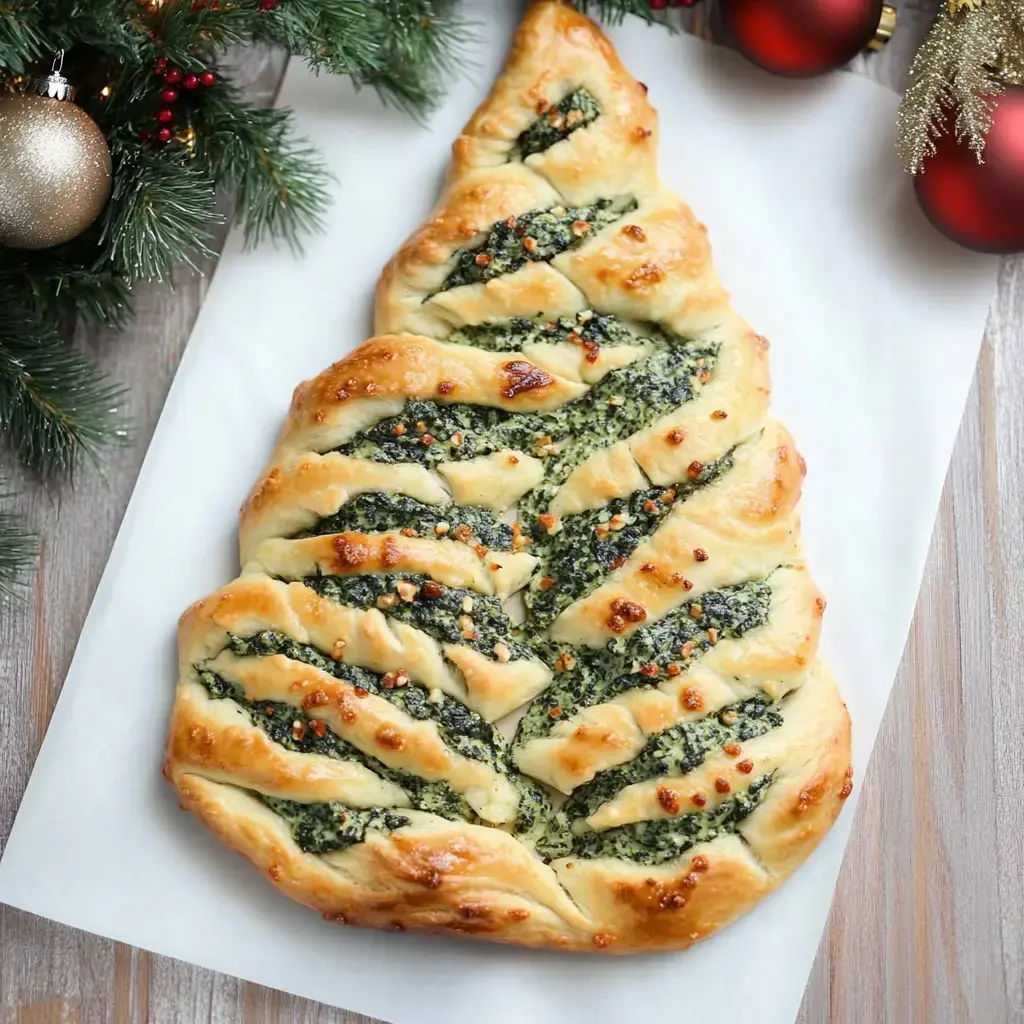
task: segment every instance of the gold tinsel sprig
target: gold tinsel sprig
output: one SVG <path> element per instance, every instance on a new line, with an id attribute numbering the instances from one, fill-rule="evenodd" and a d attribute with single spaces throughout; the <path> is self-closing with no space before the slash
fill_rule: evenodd
<path id="1" fill-rule="evenodd" d="M 910 71 L 910 85 L 899 109 L 898 134 L 900 154 L 908 171 L 919 173 L 926 158 L 935 152 L 935 139 L 946 129 L 949 118 L 958 140 L 965 141 L 981 160 L 991 119 L 992 104 L 1007 83 L 1024 83 L 1024 0 L 948 0 L 913 62 Z"/>

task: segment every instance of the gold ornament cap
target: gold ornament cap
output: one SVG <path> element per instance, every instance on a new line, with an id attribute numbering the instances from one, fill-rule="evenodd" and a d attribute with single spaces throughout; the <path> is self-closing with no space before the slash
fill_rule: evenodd
<path id="1" fill-rule="evenodd" d="M 867 49 L 871 51 L 879 51 L 888 43 L 895 31 L 897 20 L 897 9 L 889 4 L 883 4 L 881 13 L 874 37 L 868 44 Z"/>
<path id="2" fill-rule="evenodd" d="M 44 78 L 38 77 L 28 79 L 22 91 L 61 101 L 73 101 L 75 94 L 75 87 L 61 74 L 63 65 L 65 51 L 61 49 L 53 61 L 50 74 Z"/>

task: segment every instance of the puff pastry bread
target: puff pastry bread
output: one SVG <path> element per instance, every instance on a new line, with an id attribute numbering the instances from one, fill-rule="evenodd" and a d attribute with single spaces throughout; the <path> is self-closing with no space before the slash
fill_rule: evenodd
<path id="1" fill-rule="evenodd" d="M 164 768 L 185 806 L 288 895 L 340 923 L 468 935 L 526 945 L 622 953 L 683 948 L 733 920 L 782 882 L 819 843 L 850 791 L 850 726 L 845 706 L 816 652 L 824 602 L 803 564 L 797 507 L 805 466 L 785 428 L 768 418 L 767 344 L 734 311 L 714 272 L 704 226 L 656 177 L 657 121 L 645 93 L 592 22 L 558 0 L 537 0 L 525 16 L 500 79 L 455 144 L 452 167 L 439 204 L 384 270 L 376 296 L 376 338 L 298 389 L 274 455 L 241 512 L 241 577 L 192 606 L 180 620 L 180 673 Z"/>

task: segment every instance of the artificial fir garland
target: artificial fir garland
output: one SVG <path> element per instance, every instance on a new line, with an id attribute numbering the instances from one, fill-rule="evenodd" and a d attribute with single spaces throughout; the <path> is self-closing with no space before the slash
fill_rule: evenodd
<path id="1" fill-rule="evenodd" d="M 0 248 L 0 429 L 25 467 L 46 478 L 67 478 L 81 460 L 126 436 L 120 389 L 66 341 L 78 322 L 123 327 L 131 316 L 132 287 L 139 281 L 168 281 L 176 264 L 192 265 L 208 255 L 218 189 L 233 194 L 249 244 L 270 236 L 296 245 L 304 232 L 318 228 L 327 202 L 327 172 L 313 148 L 293 135 L 290 111 L 249 107 L 220 63 L 228 48 L 254 43 L 280 46 L 304 57 L 313 69 L 346 75 L 415 115 L 429 110 L 439 98 L 471 29 L 459 18 L 457 0 L 3 0 L 0 4 L 0 83 L 10 90 L 20 77 L 48 67 L 55 53 L 65 50 L 64 73 L 78 88 L 77 101 L 105 132 L 113 163 L 113 190 L 103 214 L 83 235 L 61 246 L 34 252 Z M 0 597 L 12 596 L 35 556 L 32 534 L 13 514 L 0 511 Z M 578 0 L 577 6 L 614 21 L 630 13 L 652 19 L 650 0 Z"/>

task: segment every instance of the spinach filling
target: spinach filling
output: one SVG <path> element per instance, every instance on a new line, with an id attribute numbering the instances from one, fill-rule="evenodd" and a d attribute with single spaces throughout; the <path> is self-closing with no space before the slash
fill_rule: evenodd
<path id="1" fill-rule="evenodd" d="M 543 788 L 532 780 L 519 776 L 515 781 L 520 794 L 520 802 L 514 829 L 515 834 L 536 842 L 547 833 L 553 812 L 551 801 Z"/>
<path id="2" fill-rule="evenodd" d="M 600 347 L 639 344 L 649 340 L 648 336 L 633 330 L 612 314 L 602 314 L 587 310 L 572 316 L 565 316 L 553 321 L 540 322 L 524 318 L 516 318 L 477 325 L 467 325 L 455 330 L 445 338 L 446 342 L 471 346 L 494 352 L 519 352 L 524 345 L 534 343 L 574 343 L 595 354 Z"/>
<path id="3" fill-rule="evenodd" d="M 654 778 L 686 775 L 702 764 L 708 755 L 728 743 L 747 741 L 780 726 L 784 720 L 768 698 L 759 695 L 726 707 L 716 714 L 678 725 L 652 736 L 633 760 L 598 773 L 593 779 L 573 792 L 563 809 L 570 820 L 586 818 L 628 786 Z"/>
<path id="4" fill-rule="evenodd" d="M 409 818 L 386 808 L 355 809 L 336 802 L 309 804 L 263 796 L 258 797 L 287 823 L 298 846 L 304 853 L 323 854 L 352 846 L 364 841 L 369 830 L 387 833 L 411 824 Z"/>
<path id="5" fill-rule="evenodd" d="M 408 401 L 400 415 L 383 419 L 337 449 L 342 454 L 388 464 L 414 462 L 431 468 L 442 462 L 467 460 L 506 448 L 530 451 L 538 438 L 546 432 L 546 419 L 538 415 L 516 413 L 470 404 L 455 404 L 415 399 Z"/>
<path id="6" fill-rule="evenodd" d="M 657 621 L 641 627 L 627 637 L 617 637 L 600 650 L 584 649 L 574 650 L 568 659 L 551 644 L 545 652 L 547 659 L 559 670 L 550 686 L 532 702 L 520 722 L 515 740 L 516 746 L 547 734 L 557 721 L 568 718 L 582 708 L 606 702 L 619 693 L 641 686 L 657 686 L 666 671 L 676 674 L 720 640 L 741 638 L 747 631 L 767 623 L 771 604 L 771 588 L 767 582 L 755 580 L 709 592 L 681 606 Z"/>
<path id="7" fill-rule="evenodd" d="M 568 605 L 588 594 L 599 585 L 605 575 L 622 565 L 635 549 L 655 532 L 669 512 L 731 467 L 732 451 L 714 462 L 703 465 L 699 472 L 685 482 L 667 488 L 655 487 L 641 489 L 626 498 L 613 499 L 605 507 L 566 517 L 558 533 L 549 536 L 538 523 L 534 530 L 535 552 L 542 557 L 542 572 L 534 577 L 524 597 L 535 628 L 545 628 Z"/>
<path id="8" fill-rule="evenodd" d="M 695 394 L 695 378 L 710 371 L 716 349 L 684 343 L 658 349 L 643 361 L 609 372 L 578 399 L 546 414 L 544 418 L 547 433 L 553 440 L 554 450 L 546 458 L 544 482 L 528 494 L 520 503 L 521 517 L 526 518 L 541 513 L 570 473 L 598 447 L 605 447 L 648 426 L 660 417 L 692 399 Z"/>
<path id="9" fill-rule="evenodd" d="M 601 832 L 586 832 L 573 839 L 571 853 L 585 859 L 611 857 L 648 865 L 660 864 L 674 859 L 698 844 L 710 841 L 720 836 L 737 832 L 739 824 L 761 804 L 773 780 L 771 773 L 755 779 L 747 791 L 738 793 L 709 810 L 673 818 L 644 821 L 613 827 Z"/>
<path id="10" fill-rule="evenodd" d="M 466 801 L 447 783 L 442 781 L 428 782 L 411 773 L 391 768 L 340 737 L 324 723 L 294 705 L 275 701 L 254 702 L 247 699 L 243 689 L 210 670 L 199 669 L 199 679 L 213 698 L 232 700 L 247 712 L 252 722 L 280 746 L 294 752 L 324 756 L 360 764 L 380 777 L 397 785 L 405 791 L 414 807 L 450 819 L 475 820 L 476 816 Z"/>
<path id="11" fill-rule="evenodd" d="M 593 122 L 602 113 L 599 101 L 584 87 L 580 87 L 566 96 L 556 104 L 550 105 L 518 136 L 517 149 L 521 159 L 546 150 L 575 131 Z"/>
<path id="12" fill-rule="evenodd" d="M 467 589 L 439 584 L 422 575 L 404 574 L 368 575 L 346 577 L 318 576 L 303 578 L 303 584 L 327 599 L 346 605 L 364 608 L 379 607 L 382 597 L 386 603 L 385 614 L 416 627 L 439 641 L 467 646 L 491 657 L 495 656 L 494 647 L 499 643 L 505 644 L 512 659 L 535 657 L 531 647 L 515 638 L 515 627 L 503 610 L 501 601 L 495 597 L 480 595 Z M 406 583 L 417 589 L 410 601 L 401 600 L 398 583 Z"/>
<path id="13" fill-rule="evenodd" d="M 426 504 L 402 494 L 377 492 L 361 494 L 344 503 L 335 514 L 320 518 L 310 530 L 299 536 L 316 536 L 353 530 L 367 532 L 413 530 L 418 535 L 437 536 L 436 526 L 447 523 L 448 529 L 445 534 L 454 538 L 459 537 L 460 527 L 467 527 L 473 540 L 493 550 L 510 550 L 512 546 L 512 529 L 488 509 L 451 504 L 443 506 Z"/>
<path id="14" fill-rule="evenodd" d="M 549 210 L 535 210 L 494 223 L 483 242 L 475 247 L 458 251 L 456 265 L 442 285 L 441 291 L 465 285 L 482 282 L 516 271 L 529 262 L 546 262 L 563 252 L 578 246 L 587 238 L 637 208 L 636 200 L 601 199 L 591 206 L 581 207 L 557 206 Z"/>
<path id="15" fill-rule="evenodd" d="M 267 656 L 280 654 L 290 659 L 304 663 L 389 701 L 414 719 L 434 722 L 443 741 L 450 747 L 466 757 L 490 764 L 496 771 L 508 774 L 510 770 L 507 746 L 500 734 L 479 715 L 455 699 L 443 693 L 432 696 L 421 686 L 413 684 L 388 688 L 377 673 L 332 659 L 313 646 L 302 644 L 279 632 L 263 631 L 247 638 L 229 635 L 230 649 L 239 656 Z"/>
<path id="16" fill-rule="evenodd" d="M 345 455 L 390 464 L 414 462 L 432 468 L 445 461 L 467 460 L 506 448 L 538 453 L 545 458 L 545 481 L 520 502 L 525 515 L 540 513 L 573 469 L 598 447 L 609 445 L 653 423 L 659 417 L 695 397 L 695 379 L 706 379 L 718 350 L 713 346 L 700 346 L 653 327 L 647 335 L 636 335 L 622 324 L 598 316 L 595 332 L 622 339 L 626 331 L 631 340 L 652 342 L 657 348 L 646 360 L 609 372 L 577 400 L 542 414 L 512 413 L 484 406 L 411 399 L 399 415 L 383 419 L 335 450 Z M 494 345 L 512 344 L 512 326 L 487 325 L 462 331 L 494 331 Z"/>

